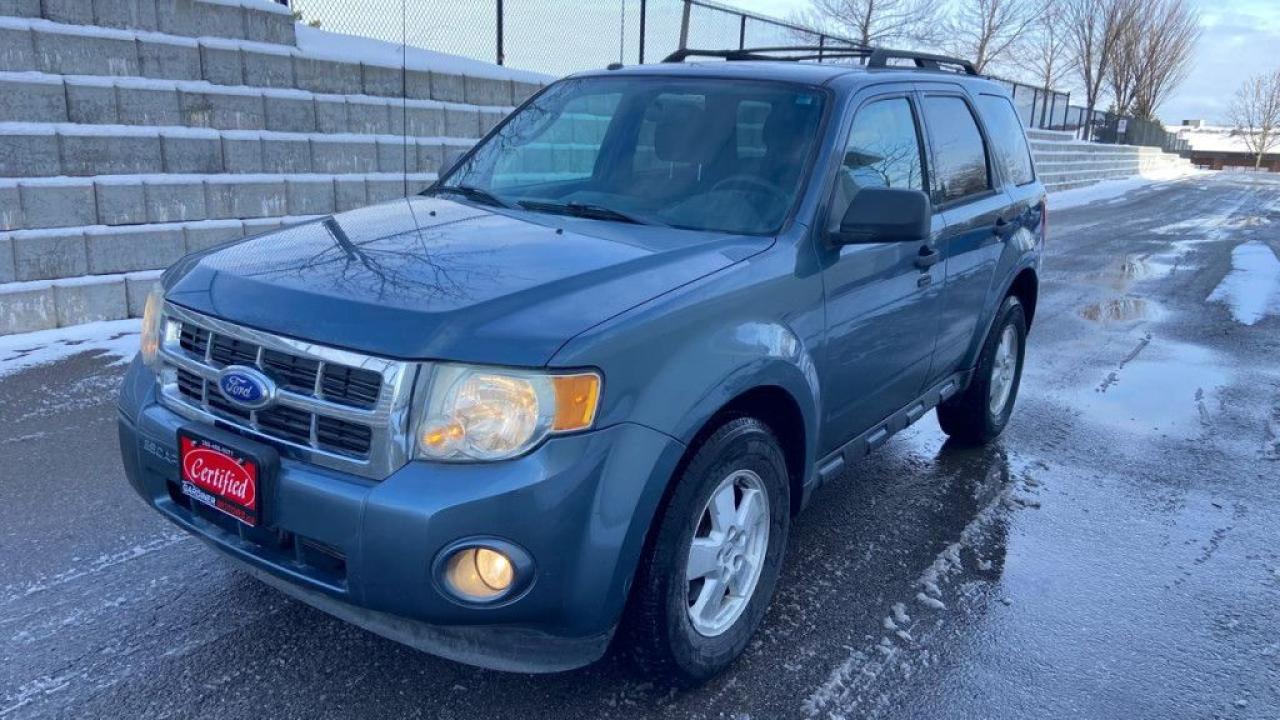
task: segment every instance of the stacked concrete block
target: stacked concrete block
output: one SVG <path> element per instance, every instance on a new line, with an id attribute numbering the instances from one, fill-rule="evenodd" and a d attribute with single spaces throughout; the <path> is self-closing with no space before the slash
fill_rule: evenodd
<path id="1" fill-rule="evenodd" d="M 35 18 L 41 17 L 41 0 L 0 0 L 0 16 L 5 16 Z"/>
<path id="2" fill-rule="evenodd" d="M 7 334 L 42 330 L 58 326 L 57 309 L 52 283 L 9 283 L 0 286 L 0 331 Z"/>
<path id="3" fill-rule="evenodd" d="M 0 231 L 15 230 L 26 226 L 25 217 L 21 208 L 21 197 L 19 188 L 17 184 L 5 186 L 0 186 Z"/>
<path id="4" fill-rule="evenodd" d="M 88 262 L 83 231 L 38 230 L 14 233 L 9 239 L 12 245 L 15 281 L 29 281 L 80 276 L 88 273 Z"/>
<path id="5" fill-rule="evenodd" d="M 127 272 L 169 266 L 185 254 L 182 227 L 156 226 L 143 230 L 132 226 L 118 227 L 97 228 L 85 233 L 86 254 L 89 274 L 95 275 Z"/>
<path id="6" fill-rule="evenodd" d="M 12 244 L 12 238 L 5 236 L 0 236 L 0 287 L 7 283 L 15 282 L 16 277 Z"/>
<path id="7" fill-rule="evenodd" d="M 66 122 L 68 117 L 67 98 L 62 81 L 56 76 L 44 76 L 20 82 L 12 79 L 0 79 L 0 98 L 4 98 L 4 102 L 0 102 L 0 122 L 30 122 L 45 123 Z"/>
<path id="8" fill-rule="evenodd" d="M 145 308 L 146 297 L 159 280 L 162 270 L 150 270 L 124 274 L 124 280 L 128 317 L 141 317 Z"/>

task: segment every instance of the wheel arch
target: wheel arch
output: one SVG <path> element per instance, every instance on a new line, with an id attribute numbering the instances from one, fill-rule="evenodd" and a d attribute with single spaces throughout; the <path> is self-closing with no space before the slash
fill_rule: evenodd
<path id="1" fill-rule="evenodd" d="M 779 385 L 766 384 L 756 386 L 739 393 L 706 418 L 690 440 L 673 476 L 672 480 L 679 475 L 704 441 L 726 422 L 741 417 L 755 418 L 767 426 L 779 442 L 786 463 L 791 513 L 795 514 L 799 511 L 805 480 L 812 464 L 811 457 L 806 444 L 809 438 L 805 426 L 805 417 L 800 405 L 790 392 Z"/>
<path id="2" fill-rule="evenodd" d="M 1038 277 L 1033 267 L 1025 267 L 1017 273 L 1001 298 L 1002 303 L 1005 297 L 1016 296 L 1023 306 L 1028 330 L 1032 325 L 1032 321 L 1035 314 L 1038 298 Z"/>

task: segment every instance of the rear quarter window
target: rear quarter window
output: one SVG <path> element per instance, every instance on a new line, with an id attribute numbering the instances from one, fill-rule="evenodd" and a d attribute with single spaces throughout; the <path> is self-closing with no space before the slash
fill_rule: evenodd
<path id="1" fill-rule="evenodd" d="M 979 111 L 987 127 L 997 161 L 1004 170 L 1008 178 L 1016 185 L 1028 184 L 1034 180 L 1034 171 L 1030 152 L 1016 111 L 1008 99 L 1000 96 L 983 94 L 978 97 Z"/>

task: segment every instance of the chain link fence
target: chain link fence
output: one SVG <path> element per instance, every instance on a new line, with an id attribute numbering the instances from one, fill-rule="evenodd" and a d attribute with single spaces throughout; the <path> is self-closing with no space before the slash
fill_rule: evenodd
<path id="1" fill-rule="evenodd" d="M 732 8 L 709 0 L 594 0 L 585 3 L 550 0 L 286 0 L 301 20 L 331 31 L 398 43 L 555 76 L 606 66 L 611 63 L 655 63 L 684 46 L 717 50 L 796 45 L 824 48 L 857 47 L 856 41 L 782 20 Z M 1097 111 L 1091 115 L 1082 107 L 1070 104 L 1071 94 L 993 77 L 1008 89 L 1024 125 L 1029 128 L 1074 132 L 1079 138 L 1102 142 L 1149 145 L 1175 152 L 1186 151 L 1186 142 L 1154 123 Z"/>

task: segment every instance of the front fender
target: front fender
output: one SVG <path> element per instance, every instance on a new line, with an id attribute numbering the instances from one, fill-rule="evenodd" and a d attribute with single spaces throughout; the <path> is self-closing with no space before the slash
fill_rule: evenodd
<path id="1" fill-rule="evenodd" d="M 809 271 L 784 246 L 685 286 L 619 316 L 570 340 L 552 359 L 551 365 L 566 367 L 596 366 L 604 372 L 604 399 L 597 425 L 631 422 L 647 426 L 689 445 L 713 416 L 741 394 L 760 388 L 779 388 L 789 396 L 803 421 L 805 469 L 803 479 L 809 478 L 819 435 L 821 388 L 814 357 L 821 345 L 824 329 L 821 276 Z"/>

